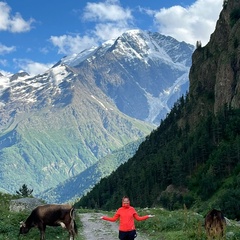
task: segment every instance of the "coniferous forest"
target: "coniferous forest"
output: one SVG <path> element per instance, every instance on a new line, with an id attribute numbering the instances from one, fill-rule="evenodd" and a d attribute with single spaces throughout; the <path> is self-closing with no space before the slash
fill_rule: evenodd
<path id="1" fill-rule="evenodd" d="M 79 207 L 110 209 L 116 209 L 120 204 L 123 195 L 128 195 L 131 199 L 132 205 L 140 207 L 145 207 L 162 206 L 170 210 L 182 208 L 184 204 L 188 208 L 194 207 L 201 211 L 201 208 L 207 204 L 211 207 L 221 208 L 228 217 L 234 219 L 240 219 L 240 206 L 238 203 L 240 199 L 240 122 L 240 110 L 234 110 L 226 106 L 217 114 L 208 113 L 208 117 L 200 120 L 197 125 L 193 127 L 186 122 L 184 127 L 178 127 L 178 122 L 182 117 L 184 112 L 191 107 L 187 98 L 181 97 L 164 121 L 162 121 L 159 127 L 150 134 L 140 146 L 136 154 L 127 162 L 123 164 L 108 177 L 103 179 L 85 196 L 75 205 Z M 169 186 L 173 186 L 170 191 L 165 189 Z"/>
<path id="2" fill-rule="evenodd" d="M 111 174 L 110 176 L 103 179 L 87 194 L 76 203 L 76 207 L 100 208 L 108 210 L 120 207 L 122 195 L 126 195 L 130 197 L 132 205 L 136 207 L 149 207 L 160 206 L 172 210 L 185 207 L 202 213 L 212 208 L 221 209 L 227 218 L 240 220 L 240 100 L 239 96 L 240 90 L 240 30 L 240 6 L 239 1 L 230 0 L 225 1 L 214 31 L 210 37 L 209 43 L 205 46 L 198 45 L 192 56 L 192 64 L 189 75 L 190 83 L 189 92 L 175 103 L 170 112 L 155 131 L 153 131 L 139 147 L 135 155 Z"/>

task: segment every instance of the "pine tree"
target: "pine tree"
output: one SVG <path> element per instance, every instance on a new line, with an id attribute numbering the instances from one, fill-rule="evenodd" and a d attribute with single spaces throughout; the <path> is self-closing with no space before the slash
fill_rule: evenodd
<path id="1" fill-rule="evenodd" d="M 33 191 L 33 189 L 28 189 L 27 185 L 25 184 L 23 184 L 21 188 L 20 187 L 18 191 L 16 191 L 17 194 L 23 197 L 27 197 L 31 196 L 31 195 Z"/>

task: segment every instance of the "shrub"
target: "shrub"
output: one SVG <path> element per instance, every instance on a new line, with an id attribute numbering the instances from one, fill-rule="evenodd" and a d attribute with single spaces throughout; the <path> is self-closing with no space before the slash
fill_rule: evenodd
<path id="1" fill-rule="evenodd" d="M 238 189 L 228 189 L 223 196 L 219 199 L 218 204 L 222 211 L 223 211 L 227 218 L 240 220 L 240 204 L 239 206 L 240 198 L 240 190 Z"/>

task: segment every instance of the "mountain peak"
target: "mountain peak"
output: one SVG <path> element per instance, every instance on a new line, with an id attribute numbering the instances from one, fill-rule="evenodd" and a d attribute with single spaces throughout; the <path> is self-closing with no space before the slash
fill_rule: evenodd
<path id="1" fill-rule="evenodd" d="M 24 78 L 31 76 L 26 72 L 22 72 L 24 71 L 17 73 L 13 75 L 10 77 L 10 81 L 17 80 L 18 78 L 22 78 L 26 79 Z"/>
<path id="2" fill-rule="evenodd" d="M 1 119 L 0 128 L 1 133 L 0 142 L 0 180 L 6 184 L 6 189 L 13 191 L 17 188 L 16 184 L 23 184 L 26 179 L 33 184 L 32 188 L 38 193 L 86 170 L 100 159 L 130 143 L 146 136 L 168 113 L 176 100 L 188 91 L 188 72 L 190 67 L 192 51 L 194 47 L 157 33 L 146 32 L 139 30 L 132 30 L 122 34 L 119 38 L 107 41 L 101 45 L 84 50 L 80 53 L 65 57 L 44 73 L 33 77 L 24 73 L 14 76 L 10 82 L 9 77 L 0 76 L 2 85 L 0 95 L 0 115 Z M 17 171 L 22 168 L 26 169 L 24 179 L 22 175 L 9 174 L 9 164 L 15 167 L 11 171 Z"/>
<path id="3" fill-rule="evenodd" d="M 98 46 L 94 46 L 79 53 L 64 57 L 61 61 L 61 63 L 74 67 L 80 64 L 85 61 L 91 61 L 91 57 L 95 57 L 96 54 L 101 55 L 105 54 L 109 50 L 119 54 L 127 55 L 128 59 L 137 58 L 141 59 L 147 64 L 148 59 L 155 60 L 153 59 L 161 58 L 170 63 L 173 61 L 175 62 L 179 60 L 172 58 L 171 53 L 174 49 L 170 49 L 175 45 L 175 49 L 180 48 L 182 48 L 178 46 L 184 45 L 187 49 L 188 47 L 190 52 L 192 52 L 194 48 L 192 45 L 184 43 L 185 42 L 180 43 L 175 39 L 171 37 L 167 37 L 158 33 L 153 33 L 148 31 L 144 31 L 139 29 L 132 29 L 125 32 L 116 39 L 112 39 L 105 42 Z M 188 68 L 190 64 L 190 61 L 186 62 Z M 165 49 L 167 45 L 169 46 L 166 53 Z M 183 49 L 179 49 L 180 52 Z M 170 52 L 170 55 L 167 53 Z M 172 55 L 176 55 L 175 53 Z"/>

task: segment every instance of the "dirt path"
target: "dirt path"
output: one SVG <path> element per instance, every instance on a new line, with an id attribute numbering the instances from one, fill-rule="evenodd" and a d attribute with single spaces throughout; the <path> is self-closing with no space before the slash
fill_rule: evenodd
<path id="1" fill-rule="evenodd" d="M 83 232 L 82 234 L 86 240 L 109 240 L 118 239 L 118 222 L 110 222 L 102 220 L 103 219 L 99 218 L 105 214 L 99 213 L 81 213 L 83 214 L 79 214 L 83 227 Z M 147 240 L 147 238 L 143 236 L 142 235 L 142 234 L 138 232 L 138 236 L 137 236 L 136 240 Z"/>

